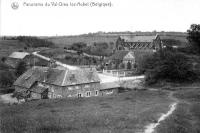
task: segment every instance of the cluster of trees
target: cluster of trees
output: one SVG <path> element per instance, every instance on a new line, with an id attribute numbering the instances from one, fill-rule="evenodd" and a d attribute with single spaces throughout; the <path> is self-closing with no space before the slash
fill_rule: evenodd
<path id="1" fill-rule="evenodd" d="M 3 87 L 11 87 L 14 81 L 22 74 L 27 70 L 27 67 L 26 62 L 22 61 L 20 62 L 19 62 L 15 70 L 9 69 L 9 66 L 6 65 L 2 62 L 0 62 L 0 66 L 2 66 L 0 70 L 0 86 Z"/>
<path id="2" fill-rule="evenodd" d="M 84 52 L 85 53 L 92 55 L 101 56 L 105 57 L 106 56 L 110 56 L 112 53 L 112 49 L 114 45 L 113 41 L 112 43 L 111 41 L 109 44 L 106 42 L 95 42 L 90 46 L 89 47 L 86 43 L 82 42 L 80 42 L 72 44 L 70 48 L 68 49 L 74 50 L 79 52 L 80 54 Z"/>
<path id="3" fill-rule="evenodd" d="M 178 82 L 193 81 L 197 79 L 197 75 L 193 69 L 192 64 L 192 63 L 190 60 L 184 53 L 169 49 L 165 49 L 163 52 L 163 54 L 161 57 L 160 53 L 155 53 L 154 55 L 147 57 L 143 59 L 143 64 L 139 66 L 141 67 L 139 69 L 144 72 L 146 76 L 146 80 L 147 84 L 153 84 L 158 82 L 159 81 Z"/>
<path id="4" fill-rule="evenodd" d="M 79 56 L 81 55 L 77 56 L 75 56 L 71 55 L 73 56 L 67 55 L 65 58 L 65 62 L 66 64 L 77 65 L 93 65 L 98 64 L 99 60 L 95 58 L 84 56 Z"/>
<path id="5" fill-rule="evenodd" d="M 47 40 L 38 38 L 37 37 L 23 36 L 18 36 L 17 39 L 18 40 L 25 43 L 26 45 L 26 47 L 30 47 L 34 48 L 41 47 L 54 47 L 55 46 L 54 43 L 51 42 Z"/>
<path id="6" fill-rule="evenodd" d="M 191 46 L 195 52 L 196 51 L 199 55 L 200 53 L 200 24 L 193 24 L 191 25 L 189 30 L 187 30 L 188 34 L 188 38 L 187 38 L 189 41 L 191 45 Z"/>
<path id="7" fill-rule="evenodd" d="M 194 69 L 194 63 L 193 56 L 191 56 L 191 54 L 195 54 L 195 56 L 199 56 L 200 52 L 200 25 L 194 24 L 193 24 L 188 31 L 188 39 L 191 45 L 188 47 L 179 49 L 167 48 L 162 51 L 157 52 L 151 56 L 146 57 L 141 60 L 138 68 L 141 73 L 145 73 L 146 77 L 146 83 L 148 84 L 152 84 L 156 83 L 160 81 L 179 82 L 183 82 L 194 81 L 199 80 L 199 70 Z"/>

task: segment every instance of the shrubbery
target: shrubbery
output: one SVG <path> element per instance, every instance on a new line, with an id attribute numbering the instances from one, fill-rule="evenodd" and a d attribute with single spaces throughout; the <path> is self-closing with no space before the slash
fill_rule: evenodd
<path id="1" fill-rule="evenodd" d="M 1 87 L 8 87 L 12 86 L 12 85 L 15 80 L 15 76 L 12 72 L 8 71 L 1 71 L 0 74 L 0 83 Z"/>
<path id="2" fill-rule="evenodd" d="M 146 82 L 147 84 L 151 84 L 161 81 L 178 82 L 193 81 L 197 79 L 197 76 L 193 70 L 192 63 L 188 57 L 184 55 L 184 53 L 179 52 L 172 50 L 164 50 L 163 53 L 162 57 L 159 52 L 155 53 L 153 56 L 147 57 L 141 62 L 143 62 L 141 66 L 140 64 L 141 69 L 145 73 L 146 77 Z"/>
<path id="3" fill-rule="evenodd" d="M 51 42 L 44 39 L 37 38 L 37 37 L 24 36 L 20 36 L 16 38 L 18 39 L 16 40 L 18 40 L 25 43 L 26 44 L 26 48 L 29 47 L 37 48 L 38 47 L 55 47 L 55 45 Z"/>

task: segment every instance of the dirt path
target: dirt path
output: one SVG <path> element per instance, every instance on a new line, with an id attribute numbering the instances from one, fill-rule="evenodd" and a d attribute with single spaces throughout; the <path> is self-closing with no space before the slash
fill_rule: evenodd
<path id="1" fill-rule="evenodd" d="M 170 110 L 166 113 L 161 115 L 156 123 L 150 123 L 150 124 L 146 126 L 144 133 L 154 133 L 156 128 L 160 123 L 162 121 L 163 121 L 173 113 L 177 106 L 179 102 L 179 100 L 173 96 L 174 92 L 170 91 L 169 96 L 168 96 L 171 100 L 175 101 L 170 105 Z"/>

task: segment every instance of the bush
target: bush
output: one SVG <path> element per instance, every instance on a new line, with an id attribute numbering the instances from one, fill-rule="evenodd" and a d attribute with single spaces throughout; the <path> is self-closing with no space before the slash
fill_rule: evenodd
<path id="1" fill-rule="evenodd" d="M 34 48 L 41 47 L 55 47 L 54 43 L 51 42 L 47 40 L 38 38 L 38 37 L 23 36 L 18 36 L 17 39 L 18 40 L 25 43 L 27 48 L 30 47 Z"/>
<path id="2" fill-rule="evenodd" d="M 2 71 L 0 74 L 0 82 L 1 86 L 5 87 L 9 87 L 12 86 L 13 83 L 15 79 L 15 77 L 13 73 L 9 71 Z"/>
<path id="3" fill-rule="evenodd" d="M 152 84 L 162 80 L 172 82 L 178 82 L 193 81 L 197 79 L 197 75 L 195 73 L 192 68 L 192 65 L 188 58 L 182 53 L 174 51 L 165 50 L 164 52 L 163 50 L 163 56 L 160 56 L 159 53 L 155 53 L 152 57 L 147 58 L 145 63 L 143 67 L 144 67 L 143 69 L 145 70 L 146 80 L 147 84 Z"/>

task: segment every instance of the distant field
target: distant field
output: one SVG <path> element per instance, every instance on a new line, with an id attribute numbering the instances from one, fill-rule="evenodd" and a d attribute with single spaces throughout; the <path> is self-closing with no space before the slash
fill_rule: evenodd
<path id="1" fill-rule="evenodd" d="M 62 47 L 69 46 L 67 45 L 72 45 L 74 43 L 80 42 L 84 42 L 88 44 L 89 45 L 93 44 L 95 42 L 106 42 L 108 43 L 113 42 L 115 43 L 117 39 L 120 35 L 130 35 L 130 33 L 129 34 L 125 33 L 112 33 L 114 34 L 108 33 L 104 33 L 106 34 L 99 34 L 89 35 L 71 36 L 64 36 L 52 37 L 48 38 L 48 40 L 53 42 L 58 45 L 56 46 Z M 186 36 L 187 38 L 187 34 L 185 33 L 175 33 L 171 32 L 167 33 L 167 32 L 165 33 L 157 33 L 160 35 L 161 39 L 174 39 L 179 41 L 183 44 L 181 45 L 186 45 L 187 41 Z M 140 33 L 132 33 L 131 35 L 136 35 L 134 34 L 141 35 L 155 35 L 155 33 L 148 33 L 142 32 Z"/>
<path id="2" fill-rule="evenodd" d="M 1 104 L 0 114 L 1 120 L 0 128 L 3 133 L 19 132 L 20 133 L 24 132 L 39 133 L 50 133 L 48 132 L 57 133 L 110 133 L 108 132 L 117 133 L 132 133 L 140 131 L 143 131 L 145 126 L 150 123 L 155 122 L 161 114 L 166 112 L 169 108 L 170 103 L 172 102 L 168 97 L 166 92 L 156 91 L 130 91 L 125 93 L 121 93 L 115 96 L 101 97 L 82 98 L 76 99 L 67 99 L 45 100 L 35 101 L 29 102 L 19 105 L 8 106 Z"/>
<path id="3" fill-rule="evenodd" d="M 6 57 L 10 55 L 12 52 L 19 51 L 31 52 L 35 51 L 39 51 L 49 49 L 47 48 L 42 47 L 36 48 L 30 48 L 30 47 L 26 50 L 23 48 L 26 47 L 26 44 L 17 40 L 0 40 L 0 58 L 2 57 Z"/>
<path id="4" fill-rule="evenodd" d="M 16 40 L 0 40 L 0 57 L 7 56 L 13 52 L 16 51 L 23 50 L 25 46 L 25 44 L 20 42 Z"/>
<path id="5" fill-rule="evenodd" d="M 48 40 L 53 42 L 54 43 L 58 45 L 56 46 L 62 47 L 69 46 L 67 45 L 72 45 L 73 43 L 82 42 L 87 43 L 85 44 L 91 45 L 95 42 L 108 42 L 106 43 L 114 42 L 114 44 L 117 39 L 117 36 L 67 36 L 65 37 L 57 37 L 49 38 Z"/>

